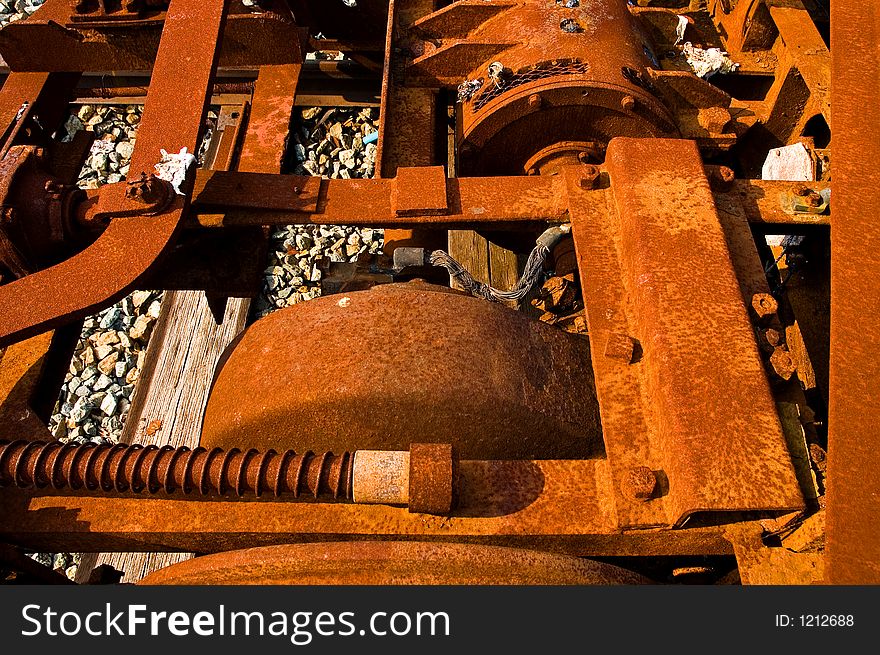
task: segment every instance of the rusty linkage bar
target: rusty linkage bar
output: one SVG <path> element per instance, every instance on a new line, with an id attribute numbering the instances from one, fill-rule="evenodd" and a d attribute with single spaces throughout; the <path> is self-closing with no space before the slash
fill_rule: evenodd
<path id="1" fill-rule="evenodd" d="M 305 498 L 372 503 L 409 504 L 411 511 L 442 514 L 451 511 L 455 467 L 451 447 L 438 444 L 413 444 L 410 452 L 364 452 L 360 458 L 364 463 L 357 472 L 353 453 L 346 451 L 341 454 L 266 450 L 179 447 L 131 444 L 68 444 L 58 441 L 50 442 L 17 440 L 0 442 L 0 487 L 13 486 L 25 489 L 104 493 L 195 494 L 206 497 L 231 494 L 259 498 L 266 492 L 277 498 Z"/>

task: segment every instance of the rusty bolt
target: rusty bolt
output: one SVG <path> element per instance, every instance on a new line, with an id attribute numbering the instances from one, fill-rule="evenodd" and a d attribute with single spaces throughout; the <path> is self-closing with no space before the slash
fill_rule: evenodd
<path id="1" fill-rule="evenodd" d="M 777 329 L 773 328 L 768 328 L 763 331 L 763 335 L 767 343 L 771 346 L 780 346 L 782 342 L 782 335 Z"/>
<path id="2" fill-rule="evenodd" d="M 605 350 L 605 356 L 610 359 L 615 359 L 628 364 L 632 362 L 635 350 L 636 340 L 627 335 L 618 333 L 611 333 L 608 338 Z"/>
<path id="3" fill-rule="evenodd" d="M 778 310 L 778 303 L 772 295 L 765 293 L 757 293 L 752 296 L 752 306 L 759 318 L 765 318 L 774 315 Z"/>
<path id="4" fill-rule="evenodd" d="M 635 109 L 637 102 L 633 96 L 629 95 L 625 95 L 621 100 L 621 106 L 623 110 L 628 111 L 632 111 Z"/>
<path id="5" fill-rule="evenodd" d="M 822 447 L 814 443 L 809 445 L 809 453 L 812 461 L 815 467 L 820 473 L 825 473 L 827 466 L 827 453 Z"/>
<path id="6" fill-rule="evenodd" d="M 589 162 L 590 155 L 586 152 L 579 152 L 577 155 L 577 160 L 581 163 L 586 164 L 590 163 Z"/>
<path id="7" fill-rule="evenodd" d="M 132 200 L 146 204 L 152 204 L 160 202 L 167 194 L 165 183 L 159 178 L 152 174 L 141 173 L 140 177 L 128 182 L 128 186 L 125 195 L 127 199 Z"/>
<path id="8" fill-rule="evenodd" d="M 534 167 L 528 169 L 527 174 L 529 176 L 535 176 L 539 175 L 539 169 L 538 169 Z"/>
<path id="9" fill-rule="evenodd" d="M 705 169 L 712 190 L 717 191 L 726 191 L 730 189 L 735 181 L 735 173 L 730 167 L 724 166 L 706 166 Z"/>
<path id="10" fill-rule="evenodd" d="M 658 482 L 656 474 L 653 470 L 646 466 L 637 466 L 630 469 L 623 483 L 625 493 L 630 497 L 639 500 L 646 501 L 651 499 L 654 495 L 656 491 Z"/>
<path id="11" fill-rule="evenodd" d="M 801 198 L 806 205 L 810 207 L 818 207 L 822 205 L 823 201 L 822 196 L 813 189 L 803 184 L 797 184 L 792 186 L 791 191 L 794 196 Z"/>
<path id="12" fill-rule="evenodd" d="M 528 104 L 530 109 L 536 110 L 540 109 L 543 102 L 540 94 L 535 93 L 530 95 L 528 99 Z"/>
<path id="13" fill-rule="evenodd" d="M 777 346 L 770 358 L 770 363 L 777 375 L 784 380 L 789 380 L 794 374 L 797 368 L 796 364 L 791 356 L 789 351 L 783 346 Z"/>
<path id="14" fill-rule="evenodd" d="M 410 444 L 408 508 L 410 512 L 443 515 L 449 514 L 457 502 L 458 457 L 452 444 Z"/>
<path id="15" fill-rule="evenodd" d="M 592 190 L 598 187 L 600 179 L 600 171 L 598 167 L 594 165 L 588 164 L 581 167 L 581 176 L 579 182 L 579 186 L 584 189 Z"/>

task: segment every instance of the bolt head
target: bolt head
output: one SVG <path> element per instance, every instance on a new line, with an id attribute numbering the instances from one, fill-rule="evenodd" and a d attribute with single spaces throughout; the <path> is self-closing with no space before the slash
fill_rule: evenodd
<path id="1" fill-rule="evenodd" d="M 788 350 L 783 346 L 777 346 L 770 358 L 770 363 L 773 368 L 775 373 L 784 380 L 788 380 L 796 373 L 797 366 Z"/>
<path id="2" fill-rule="evenodd" d="M 621 100 L 621 108 L 626 111 L 632 111 L 635 109 L 637 102 L 635 98 L 630 95 L 625 95 Z"/>
<path id="3" fill-rule="evenodd" d="M 636 340 L 627 335 L 616 333 L 611 333 L 608 338 L 605 350 L 605 357 L 623 362 L 627 364 L 631 364 L 634 356 Z"/>
<path id="4" fill-rule="evenodd" d="M 657 490 L 658 482 L 656 474 L 652 469 L 646 466 L 638 466 L 630 469 L 624 481 L 625 493 L 630 497 L 637 500 L 646 501 L 650 500 L 655 494 Z"/>
<path id="5" fill-rule="evenodd" d="M 765 293 L 758 293 L 753 295 L 752 300 L 752 307 L 760 319 L 774 315 L 778 310 L 778 303 L 772 295 Z"/>
<path id="6" fill-rule="evenodd" d="M 595 189 L 599 186 L 601 171 L 596 165 L 587 164 L 581 167 L 581 176 L 579 180 L 579 186 L 584 189 L 591 190 Z"/>
<path id="7" fill-rule="evenodd" d="M 778 329 L 772 328 L 767 328 L 763 333 L 766 340 L 768 344 L 775 347 L 781 345 L 782 341 L 782 336 Z"/>

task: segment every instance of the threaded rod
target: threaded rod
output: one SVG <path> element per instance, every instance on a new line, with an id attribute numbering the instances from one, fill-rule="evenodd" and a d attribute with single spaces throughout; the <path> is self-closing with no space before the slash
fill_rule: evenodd
<path id="1" fill-rule="evenodd" d="M 200 447 L 192 450 L 186 447 L 94 444 L 71 445 L 58 441 L 49 442 L 17 440 L 12 442 L 0 441 L 0 487 L 13 485 L 25 489 L 29 488 L 80 491 L 99 493 L 174 493 L 179 490 L 186 494 L 196 493 L 202 496 L 228 494 L 261 496 L 266 491 L 277 496 L 352 499 L 352 458 L 350 452 L 315 454 L 309 451 L 299 455 L 290 450 L 284 452 L 214 448 L 210 451 Z"/>

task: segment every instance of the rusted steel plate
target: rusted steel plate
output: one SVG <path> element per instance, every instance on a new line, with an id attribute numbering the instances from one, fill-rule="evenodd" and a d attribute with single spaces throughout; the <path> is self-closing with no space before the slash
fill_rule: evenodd
<path id="1" fill-rule="evenodd" d="M 97 241 L 75 256 L 57 265 L 0 287 L 0 345 L 64 324 L 104 306 L 123 296 L 152 265 L 168 246 L 177 231 L 185 203 L 181 199 L 168 211 L 157 216 L 114 220 Z M 152 173 L 161 149 L 176 153 L 183 147 L 195 153 L 202 127 L 211 75 L 216 63 L 216 47 L 225 14 L 224 0 L 173 0 L 170 5 L 149 91 L 130 168 L 129 179 L 135 179 L 141 172 Z M 195 21 L 202 36 L 195 47 L 191 36 Z M 180 52 L 189 52 L 189 57 L 181 57 Z"/>
<path id="2" fill-rule="evenodd" d="M 399 216 L 440 215 L 448 213 L 449 209 L 447 197 L 447 176 L 444 166 L 425 166 L 416 168 L 398 167 L 394 196 L 392 200 L 395 212 Z"/>
<path id="3" fill-rule="evenodd" d="M 610 483 L 606 488 L 609 500 L 615 504 L 617 520 L 622 527 L 656 526 L 669 523 L 660 498 L 645 502 L 631 497 L 625 488 L 633 467 L 647 466 L 652 470 L 662 469 L 660 454 L 652 446 L 656 440 L 649 438 L 649 419 L 641 398 L 639 369 L 630 364 L 635 355 L 633 343 L 628 357 L 622 359 L 613 357 L 614 349 L 608 347 L 620 338 L 631 339 L 628 317 L 633 311 L 627 308 L 625 293 L 620 280 L 620 267 L 615 246 L 617 228 L 613 213 L 603 193 L 599 202 L 596 193 L 581 187 L 580 169 L 568 168 L 565 172 L 567 199 L 589 329 L 592 365 L 596 383 Z"/>
<path id="4" fill-rule="evenodd" d="M 779 36 L 784 44 L 783 56 L 791 62 L 809 89 L 811 96 L 811 102 L 815 103 L 827 121 L 831 122 L 831 80 L 830 53 L 809 14 L 802 6 L 769 6 L 769 12 L 779 32 Z"/>
<path id="5" fill-rule="evenodd" d="M 223 225 L 279 224 L 296 223 L 396 226 L 435 224 L 444 227 L 477 223 L 512 224 L 542 221 L 563 221 L 567 211 L 559 178 L 522 177 L 516 178 L 451 178 L 447 181 L 449 213 L 442 216 L 431 215 L 397 216 L 392 201 L 397 185 L 396 179 L 324 180 L 312 177 L 209 171 L 198 171 L 193 196 L 193 209 L 196 215 L 224 209 L 227 215 Z"/>
<path id="6" fill-rule="evenodd" d="M 805 183 L 757 180 L 735 180 L 729 190 L 714 192 L 715 200 L 722 209 L 732 205 L 741 207 L 748 222 L 756 224 L 766 224 L 766 229 L 783 229 L 777 226 L 784 225 L 786 230 L 799 227 L 820 226 L 828 226 L 831 222 L 831 211 L 820 214 L 799 213 L 795 214 L 786 213 L 782 199 L 805 185 Z M 806 187 L 818 193 L 830 188 L 830 182 L 806 182 Z"/>
<path id="7" fill-rule="evenodd" d="M 247 138 L 238 163 L 237 170 L 248 172 L 280 172 L 281 165 L 290 128 L 290 125 L 302 64 L 289 64 L 276 66 L 262 66 L 260 70 L 254 92 L 251 111 L 247 125 Z"/>
<path id="8" fill-rule="evenodd" d="M 876 382 L 880 377 L 880 317 L 880 284 L 876 278 L 880 265 L 880 251 L 867 245 L 880 238 L 880 229 L 873 215 L 880 197 L 874 166 L 880 154 L 880 122 L 865 113 L 878 104 L 877 81 L 880 77 L 880 4 L 833 2 L 831 28 L 834 88 L 834 151 L 845 154 L 834 161 L 835 225 L 831 235 L 831 345 L 830 356 L 827 581 L 836 584 L 880 584 L 880 451 L 877 428 L 880 423 L 880 408 L 876 400 Z M 846 56 L 859 51 L 860 57 Z"/>
<path id="9" fill-rule="evenodd" d="M 436 544 L 412 542 L 339 542 L 333 543 L 286 545 L 250 549 L 199 558 L 167 567 L 144 578 L 140 585 L 199 585 L 294 584 L 397 585 L 420 584 L 442 585 L 463 584 L 555 585 L 560 584 L 644 584 L 650 581 L 633 572 L 608 564 L 543 552 L 501 547 L 464 544 Z"/>
<path id="10" fill-rule="evenodd" d="M 0 512 L 0 540 L 34 549 L 70 548 L 80 552 L 110 551 L 127 552 L 165 550 L 209 553 L 263 545 L 319 541 L 371 539 L 436 540 L 531 547 L 586 556 L 700 554 L 732 554 L 732 548 L 719 528 L 670 530 L 639 530 L 622 534 L 616 529 L 613 508 L 608 505 L 606 460 L 529 460 L 523 461 L 461 461 L 460 466 L 460 494 L 458 507 L 450 517 L 433 517 L 410 513 L 406 508 L 375 505 L 224 500 L 220 502 L 180 499 L 38 495 L 13 489 L 4 489 Z"/>
<path id="11" fill-rule="evenodd" d="M 26 439 L 47 439 L 51 438 L 45 422 L 36 414 L 31 406 L 31 399 L 40 379 L 44 362 L 47 356 L 55 333 L 51 331 L 9 346 L 0 357 L 0 438 L 10 438 L 14 435 Z"/>
<path id="12" fill-rule="evenodd" d="M 253 324 L 226 357 L 215 379 L 206 410 L 201 443 L 204 447 L 232 447 L 243 431 L 252 447 L 303 450 L 406 450 L 415 442 L 452 443 L 463 457 L 500 459 L 586 457 L 601 454 L 601 433 L 589 362 L 589 346 L 584 340 L 528 318 L 511 309 L 439 287 L 414 283 L 378 286 L 370 290 L 328 297 L 280 310 Z"/>
<path id="13" fill-rule="evenodd" d="M 71 93 L 77 82 L 80 74 L 19 73 L 9 73 L 0 90 L 0 147 L 11 145 L 23 121 L 16 122 L 16 118 L 24 118 L 30 115 L 38 115 L 41 125 L 51 132 L 61 122 L 66 118 Z"/>
<path id="14" fill-rule="evenodd" d="M 741 294 L 696 144 L 681 140 L 617 140 L 610 145 L 606 161 L 620 225 L 620 255 L 624 287 L 638 309 L 633 326 L 643 349 L 643 383 L 652 403 L 670 493 L 666 503 L 676 524 L 697 511 L 779 510 L 800 508 L 803 502 Z"/>
<path id="15" fill-rule="evenodd" d="M 34 15 L 9 25 L 0 32 L 0 52 L 11 69 L 17 71 L 123 71 L 150 70 L 157 58 L 163 21 L 154 20 L 134 21 L 118 27 L 84 28 L 79 32 L 75 23 L 70 23 L 71 7 L 69 0 L 47 0 Z M 305 30 L 292 21 L 290 15 L 272 11 L 252 12 L 249 8 L 227 2 L 230 15 L 220 46 L 220 66 L 240 67 L 302 62 L 303 44 L 307 36 Z M 206 24 L 207 34 L 212 28 Z M 166 23 L 172 14 L 168 11 Z"/>
<path id="16" fill-rule="evenodd" d="M 388 5 L 388 18 L 385 34 L 385 52 L 381 90 L 380 122 L 376 158 L 376 177 L 390 178 L 396 176 L 398 167 L 430 166 L 438 163 L 435 153 L 436 139 L 426 137 L 433 134 L 437 128 L 437 89 L 415 88 L 405 83 L 400 66 L 396 65 L 392 58 L 396 52 L 411 47 L 407 37 L 407 28 L 413 21 L 430 13 L 436 4 L 435 0 L 389 0 Z"/>
<path id="17" fill-rule="evenodd" d="M 604 217 L 613 227 L 604 234 L 614 240 L 599 240 L 593 221 L 604 219 L 602 212 L 572 211 L 572 221 L 584 288 L 598 392 L 609 453 L 614 447 L 608 441 L 632 441 L 631 432 L 643 430 L 616 419 L 621 433 L 609 435 L 607 414 L 618 419 L 621 412 L 619 393 L 632 397 L 633 375 L 605 377 L 606 362 L 597 363 L 597 340 L 621 330 L 640 344 L 641 360 L 620 366 L 635 368 L 649 444 L 641 452 L 648 462 L 635 462 L 631 451 L 624 461 L 660 469 L 662 499 L 670 522 L 679 524 L 696 512 L 797 509 L 803 503 L 727 247 L 696 145 L 689 141 L 616 139 L 609 147 L 606 160 L 617 217 Z M 615 290 L 594 297 L 587 289 L 599 283 L 590 276 L 597 276 Z M 577 200 L 576 180 L 569 187 L 569 195 Z M 620 466 L 610 454 L 611 466 Z"/>
<path id="18" fill-rule="evenodd" d="M 76 321 L 61 329 L 38 335 L 0 350 L 0 438 L 33 439 L 51 439 L 46 425 L 57 401 L 58 391 L 68 370 L 73 352 L 81 332 L 82 322 Z"/>

